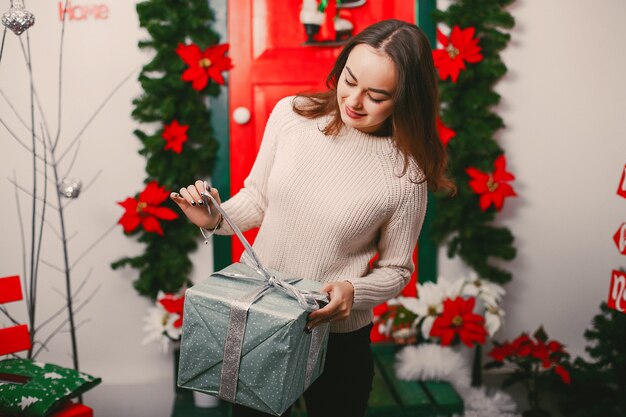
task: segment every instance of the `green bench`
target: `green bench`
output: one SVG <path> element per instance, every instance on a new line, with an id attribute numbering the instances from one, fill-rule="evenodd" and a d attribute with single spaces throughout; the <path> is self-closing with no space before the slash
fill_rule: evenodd
<path id="1" fill-rule="evenodd" d="M 367 417 L 449 417 L 455 414 L 463 414 L 464 410 L 463 400 L 450 384 L 446 382 L 403 381 L 396 378 L 394 368 L 396 345 L 380 344 L 374 344 L 373 348 L 375 363 L 375 374 L 372 391 L 369 399 Z M 192 391 L 184 389 L 177 389 L 172 417 L 230 417 L 230 408 L 227 403 L 221 402 L 219 407 L 208 409 L 198 409 L 193 406 Z M 292 409 L 292 417 L 306 417 L 303 399 L 299 399 Z"/>
<path id="2" fill-rule="evenodd" d="M 425 417 L 444 416 L 448 417 L 454 414 L 463 414 L 464 410 L 463 400 L 450 384 L 446 382 L 422 381 L 404 381 L 396 378 L 394 368 L 397 345 L 374 344 L 373 348 L 375 363 L 375 373 L 372 392 L 369 399 L 367 417 Z"/>

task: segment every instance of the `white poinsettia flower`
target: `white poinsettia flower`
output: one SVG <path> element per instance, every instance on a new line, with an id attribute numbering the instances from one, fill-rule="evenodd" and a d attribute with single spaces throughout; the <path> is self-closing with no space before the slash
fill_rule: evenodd
<path id="1" fill-rule="evenodd" d="M 387 305 L 390 306 L 400 305 L 401 303 L 402 302 L 398 299 L 401 298 L 405 298 L 403 297 L 399 297 L 395 298 L 392 298 L 387 301 Z"/>
<path id="2" fill-rule="evenodd" d="M 439 286 L 432 282 L 426 282 L 426 283 L 418 285 L 418 297 L 399 297 L 399 300 L 402 305 L 410 311 L 417 315 L 418 317 L 435 316 L 443 311 L 443 302 L 444 296 Z"/>
<path id="3" fill-rule="evenodd" d="M 424 339 L 429 339 L 430 337 L 430 332 L 432 328 L 434 322 L 436 318 L 436 316 L 427 316 L 423 321 L 421 327 L 421 332 Z"/>
<path id="4" fill-rule="evenodd" d="M 174 326 L 174 322 L 178 319 L 177 315 L 170 314 L 160 307 L 152 307 L 148 309 L 148 315 L 144 319 L 144 325 L 143 330 L 147 332 L 147 334 L 141 343 L 144 345 L 155 341 L 159 341 L 163 352 L 166 353 L 168 349 L 170 340 L 167 336 L 169 335 L 173 339 L 177 339 L 176 335 L 180 336 L 180 329 L 176 329 Z"/>
<path id="5" fill-rule="evenodd" d="M 169 314 L 168 322 L 168 326 L 165 330 L 167 334 L 167 335 L 171 340 L 175 341 L 180 339 L 182 335 L 182 327 L 178 327 L 174 326 L 174 322 L 178 321 L 178 316 L 175 314 Z"/>
<path id="6" fill-rule="evenodd" d="M 451 280 L 444 277 L 439 277 L 437 283 L 440 287 L 445 299 L 446 298 L 453 300 L 462 295 L 461 292 L 463 287 L 465 283 L 465 280 L 461 278 L 455 280 Z"/>
<path id="7" fill-rule="evenodd" d="M 481 299 L 485 305 L 498 305 L 505 293 L 505 290 L 499 285 L 480 278 L 476 273 L 472 273 L 466 280 L 462 290 L 462 294 L 465 295 L 477 297 Z"/>
<path id="8" fill-rule="evenodd" d="M 488 332 L 489 336 L 493 336 L 499 329 L 503 323 L 504 311 L 500 307 L 492 305 L 487 305 L 485 311 L 485 326 Z"/>

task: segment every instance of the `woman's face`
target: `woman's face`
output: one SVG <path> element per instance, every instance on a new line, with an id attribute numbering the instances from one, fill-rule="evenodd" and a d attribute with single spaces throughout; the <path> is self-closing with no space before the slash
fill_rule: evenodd
<path id="1" fill-rule="evenodd" d="M 394 63 L 388 56 L 378 52 L 370 46 L 363 44 L 359 44 L 352 49 L 339 79 L 337 87 L 337 98 L 342 121 L 345 125 L 367 133 L 374 133 L 382 127 L 386 119 L 392 114 L 394 106 L 392 98 L 396 88 L 396 73 Z"/>

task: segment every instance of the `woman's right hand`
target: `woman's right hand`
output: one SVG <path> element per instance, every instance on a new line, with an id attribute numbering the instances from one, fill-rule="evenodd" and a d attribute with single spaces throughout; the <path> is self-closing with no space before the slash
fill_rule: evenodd
<path id="1" fill-rule="evenodd" d="M 169 197 L 180 207 L 183 212 L 189 219 L 193 223 L 197 226 L 207 229 L 213 229 L 217 226 L 221 219 L 221 215 L 219 214 L 218 210 L 213 207 L 213 203 L 209 200 L 210 215 L 200 194 L 207 189 L 219 204 L 221 201 L 217 189 L 209 187 L 205 181 L 197 180 L 195 183 L 185 188 L 181 188 L 179 193 L 172 192 Z"/>

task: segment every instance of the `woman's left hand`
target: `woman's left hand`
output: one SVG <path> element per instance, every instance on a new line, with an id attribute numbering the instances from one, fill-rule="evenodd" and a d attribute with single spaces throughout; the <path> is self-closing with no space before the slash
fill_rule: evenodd
<path id="1" fill-rule="evenodd" d="M 330 302 L 324 307 L 309 314 L 309 321 L 306 327 L 310 330 L 325 322 L 346 320 L 349 316 L 352 308 L 354 296 L 354 289 L 351 283 L 347 281 L 340 281 L 325 284 L 320 291 L 329 293 Z"/>

